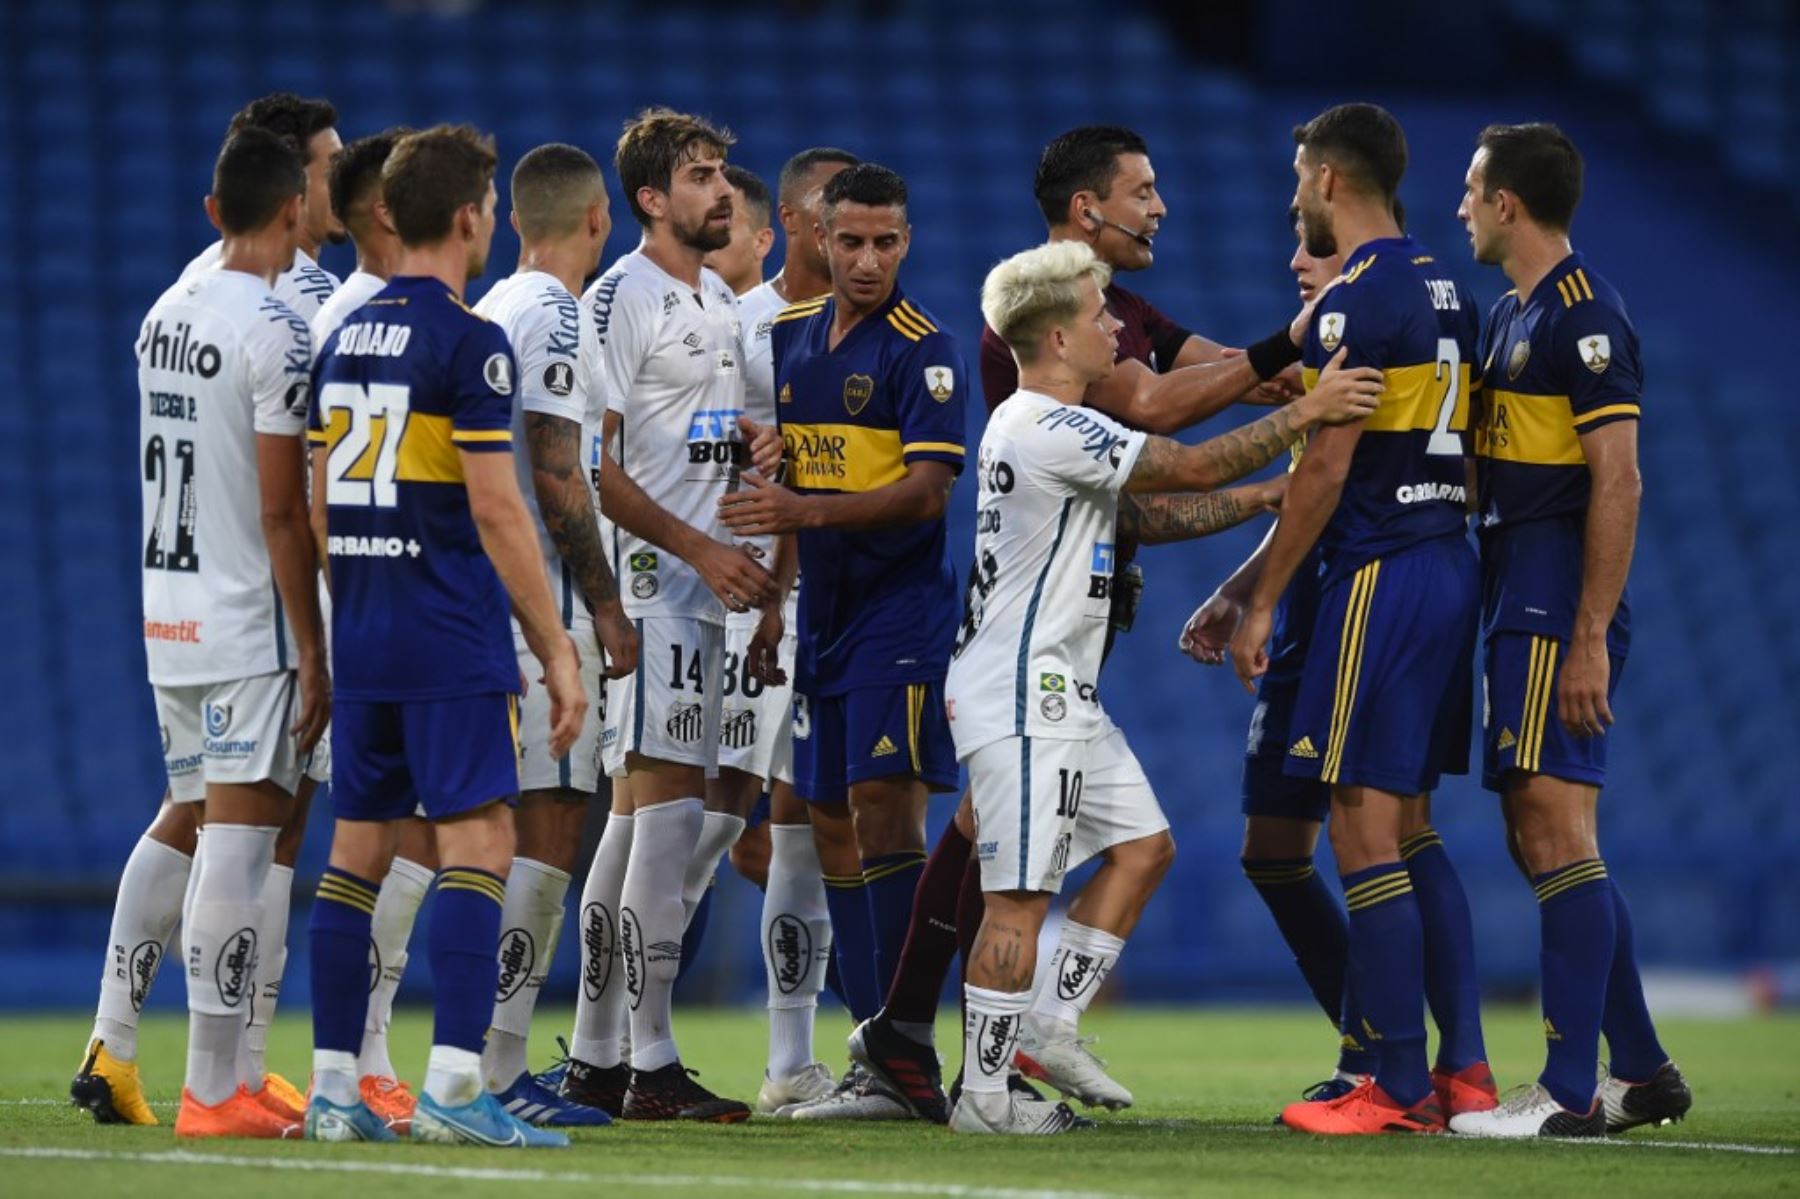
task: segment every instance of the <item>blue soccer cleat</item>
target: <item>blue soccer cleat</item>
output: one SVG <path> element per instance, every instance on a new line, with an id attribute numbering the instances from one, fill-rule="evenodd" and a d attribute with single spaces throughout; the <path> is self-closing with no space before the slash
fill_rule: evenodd
<path id="1" fill-rule="evenodd" d="M 517 1119 L 537 1127 L 593 1127 L 609 1125 L 613 1119 L 603 1110 L 573 1101 L 546 1087 L 538 1077 L 524 1071 L 508 1088 L 493 1095 L 506 1112 Z"/>
<path id="2" fill-rule="evenodd" d="M 563 1134 L 534 1128 L 506 1112 L 493 1095 L 485 1092 L 469 1104 L 451 1107 L 440 1106 L 427 1094 L 420 1095 L 413 1119 L 411 1137 L 416 1142 L 514 1148 L 568 1147 L 569 1141 Z"/>
<path id="3" fill-rule="evenodd" d="M 348 1105 L 339 1105 L 315 1093 L 305 1108 L 304 1139 L 326 1142 L 390 1142 L 398 1140 L 385 1121 L 361 1101 Z"/>

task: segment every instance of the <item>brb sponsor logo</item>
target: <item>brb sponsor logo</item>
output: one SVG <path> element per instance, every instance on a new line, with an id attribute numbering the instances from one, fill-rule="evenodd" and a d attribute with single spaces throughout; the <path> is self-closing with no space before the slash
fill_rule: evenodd
<path id="1" fill-rule="evenodd" d="M 635 1011 L 641 1002 L 645 972 L 645 965 L 642 940 L 642 929 L 635 912 L 629 908 L 623 908 L 620 913 L 619 932 L 620 957 L 624 973 L 624 979 L 631 1008 Z"/>
<path id="2" fill-rule="evenodd" d="M 1114 570 L 1115 548 L 1113 543 L 1095 542 L 1092 551 L 1088 597 L 1092 599 L 1110 599 L 1111 587 Z"/>
<path id="3" fill-rule="evenodd" d="M 768 959 L 773 965 L 776 985 L 783 995 L 793 994 L 807 978 L 812 961 L 812 937 L 805 922 L 790 914 L 783 913 L 776 916 L 771 923 L 767 934 L 769 955 Z"/>
<path id="4" fill-rule="evenodd" d="M 582 917 L 583 952 L 582 967 L 582 982 L 584 994 L 589 1001 L 598 1001 L 605 989 L 610 978 L 618 942 L 611 913 L 602 904 L 590 903 L 584 907 Z"/>
<path id="5" fill-rule="evenodd" d="M 237 1008 L 245 1002 L 256 959 L 257 937 L 254 929 L 246 927 L 240 929 L 225 940 L 215 961 L 214 976 L 220 1003 L 229 1008 Z"/>
<path id="6" fill-rule="evenodd" d="M 691 418 L 687 446 L 689 466 L 743 467 L 748 461 L 747 447 L 736 437 L 736 420 L 743 412 L 739 409 L 713 409 L 696 411 Z M 720 477 L 717 472 L 696 474 L 690 470 L 689 481 Z"/>
<path id="7" fill-rule="evenodd" d="M 525 929 L 515 927 L 505 931 L 500 939 L 497 1001 L 508 1000 L 526 985 L 535 963 L 535 941 Z"/>

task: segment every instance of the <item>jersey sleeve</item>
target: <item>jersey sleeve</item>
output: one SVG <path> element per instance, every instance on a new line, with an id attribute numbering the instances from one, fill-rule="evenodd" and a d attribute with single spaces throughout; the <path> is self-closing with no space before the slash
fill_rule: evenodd
<path id="1" fill-rule="evenodd" d="M 532 310 L 530 319 L 522 323 L 513 349 L 517 360 L 520 404 L 523 411 L 559 417 L 579 424 L 584 420 L 588 382 L 580 368 L 581 323 L 579 317 L 567 319 L 558 311 L 546 306 Z"/>
<path id="2" fill-rule="evenodd" d="M 940 331 L 927 334 L 899 359 L 899 377 L 894 381 L 896 418 L 901 436 L 903 460 L 909 464 L 916 461 L 936 461 L 946 463 L 960 473 L 965 461 L 966 408 L 968 387 L 967 371 L 953 337 Z"/>
<path id="3" fill-rule="evenodd" d="M 451 419 L 451 440 L 457 449 L 476 452 L 511 451 L 512 399 L 518 375 L 517 364 L 504 330 L 496 323 L 483 320 L 466 331 L 450 361 Z"/>
<path id="4" fill-rule="evenodd" d="M 253 425 L 256 433 L 294 437 L 302 436 L 307 426 L 312 362 L 312 345 L 309 327 L 302 319 L 283 308 L 286 319 L 279 317 L 261 322 L 247 345 L 253 406 Z"/>
<path id="5" fill-rule="evenodd" d="M 1617 420 L 1640 418 L 1642 375 L 1637 335 L 1623 313 L 1604 302 L 1585 302 L 1561 312 L 1552 344 L 1558 382 L 1566 387 L 1576 433 L 1585 432 Z"/>
<path id="6" fill-rule="evenodd" d="M 598 390 L 603 410 L 626 415 L 629 410 L 633 385 L 644 362 L 649 356 L 655 334 L 655 299 L 648 291 L 630 286 L 624 278 L 610 293 L 603 287 L 595 292 L 590 308 L 598 349 L 588 385 Z"/>
<path id="7" fill-rule="evenodd" d="M 1149 301 L 1140 299 L 1142 323 L 1152 349 L 1154 369 L 1161 374 L 1175 369 L 1175 361 L 1189 338 L 1193 336 L 1192 332 L 1175 322 Z"/>
<path id="8" fill-rule="evenodd" d="M 1017 390 L 1018 376 L 1017 365 L 1010 350 L 992 329 L 984 325 L 979 350 L 979 363 L 985 403 L 990 413 Z"/>
<path id="9" fill-rule="evenodd" d="M 1367 280 L 1337 285 L 1319 302 L 1309 325 L 1303 357 L 1305 366 L 1322 370 L 1341 349 L 1346 350 L 1343 368 L 1366 367 L 1382 369 L 1387 366 L 1392 338 L 1391 315 L 1384 319 L 1383 307 L 1374 293 L 1375 282 Z"/>
<path id="10" fill-rule="evenodd" d="M 1148 440 L 1148 434 L 1129 429 L 1101 412 L 1072 405 L 1046 411 L 1032 423 L 1031 443 L 1035 469 L 1074 490 L 1115 495 L 1121 492 Z"/>

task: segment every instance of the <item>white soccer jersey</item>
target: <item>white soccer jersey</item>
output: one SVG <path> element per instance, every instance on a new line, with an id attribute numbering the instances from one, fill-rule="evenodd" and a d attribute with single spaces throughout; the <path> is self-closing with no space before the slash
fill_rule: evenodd
<path id="1" fill-rule="evenodd" d="M 597 346 L 589 383 L 607 410 L 621 415 L 622 433 L 611 449 L 619 466 L 660 508 L 706 534 L 725 541 L 729 536 L 717 516 L 717 501 L 734 482 L 736 458 L 743 452 L 735 422 L 744 410 L 743 346 L 735 297 L 715 272 L 702 268 L 698 293 L 636 250 L 622 257 L 585 292 L 583 303 L 593 321 Z M 686 563 L 608 522 L 605 529 L 616 575 L 622 580 L 625 609 L 632 618 L 684 617 L 722 623 L 725 607 Z"/>
<path id="2" fill-rule="evenodd" d="M 778 422 L 775 398 L 771 331 L 774 316 L 789 305 L 769 282 L 765 282 L 737 298 L 744 345 L 745 412 L 751 419 L 762 425 L 774 427 Z M 763 553 L 762 565 L 772 566 L 777 538 L 770 536 L 737 539 L 758 547 Z M 753 627 L 760 614 L 754 611 L 744 614 L 728 613 L 729 622 L 748 621 Z M 791 623 L 794 610 L 790 605 L 789 618 Z M 797 588 L 790 595 L 790 601 L 797 595 Z"/>
<path id="3" fill-rule="evenodd" d="M 958 758 L 1006 736 L 1087 740 L 1099 734 L 1106 721 L 1096 690 L 1109 613 L 1118 496 L 1147 438 L 1100 413 L 1021 390 L 1001 404 L 990 417 L 979 450 L 977 536 L 964 622 L 945 686 Z"/>
<path id="4" fill-rule="evenodd" d="M 163 686 L 232 681 L 294 666 L 260 519 L 261 508 L 256 435 L 304 436 L 312 346 L 307 325 L 262 280 L 238 271 L 208 270 L 176 284 L 160 297 L 144 321 L 136 348 L 141 405 L 140 455 L 143 469 L 144 625 L 150 682 Z"/>
<path id="5" fill-rule="evenodd" d="M 497 283 L 476 307 L 475 312 L 499 324 L 511 342 L 517 362 L 519 385 L 515 390 L 513 443 L 520 488 L 536 525 L 553 595 L 557 600 L 565 628 L 590 627 L 593 621 L 576 580 L 561 559 L 539 511 L 524 425 L 524 412 L 542 413 L 575 422 L 582 430 L 580 445 L 582 454 L 599 434 L 603 410 L 580 366 L 593 358 L 591 325 L 583 318 L 581 302 L 558 280 L 544 271 L 519 272 Z M 598 506 L 590 475 L 582 471 L 591 504 Z"/>
<path id="6" fill-rule="evenodd" d="M 330 336 L 348 317 L 386 286 L 386 280 L 359 269 L 344 280 L 310 319 L 314 356 L 320 354 Z"/>
<path id="7" fill-rule="evenodd" d="M 322 267 L 305 251 L 297 249 L 290 269 L 278 276 L 273 290 L 276 296 L 298 315 L 310 321 L 340 286 L 339 278 Z M 186 283 L 195 273 L 217 267 L 222 250 L 222 242 L 214 242 L 186 265 L 177 283 Z"/>

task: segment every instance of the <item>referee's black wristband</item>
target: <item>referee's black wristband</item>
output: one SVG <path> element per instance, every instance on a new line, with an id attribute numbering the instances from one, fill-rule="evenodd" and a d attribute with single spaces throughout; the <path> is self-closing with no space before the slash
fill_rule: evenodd
<path id="1" fill-rule="evenodd" d="M 1293 344 L 1287 326 L 1283 327 L 1274 334 L 1247 347 L 1245 353 L 1250 365 L 1260 380 L 1267 381 L 1301 358 L 1301 350 Z"/>

